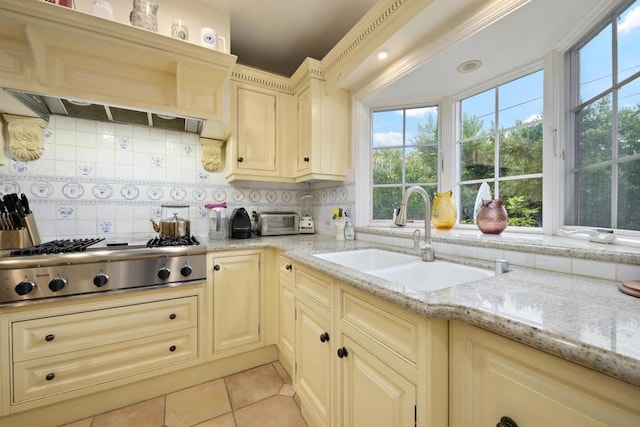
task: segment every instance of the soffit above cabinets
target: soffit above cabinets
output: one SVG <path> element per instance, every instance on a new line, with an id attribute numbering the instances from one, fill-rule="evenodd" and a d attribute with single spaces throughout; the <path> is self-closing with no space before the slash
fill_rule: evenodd
<path id="1" fill-rule="evenodd" d="M 0 4 L 0 74 L 2 87 L 67 99 L 85 100 L 95 104 L 112 106 L 115 111 L 127 110 L 160 113 L 167 116 L 190 117 L 204 120 L 201 136 L 216 139 L 227 139 L 229 131 L 228 90 L 226 86 L 237 57 L 124 24 L 104 19 L 82 12 L 38 1 L 2 0 Z"/>

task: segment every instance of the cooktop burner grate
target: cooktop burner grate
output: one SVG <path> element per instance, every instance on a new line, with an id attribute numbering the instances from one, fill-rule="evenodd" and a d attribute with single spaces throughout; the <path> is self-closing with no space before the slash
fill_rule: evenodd
<path id="1" fill-rule="evenodd" d="M 150 248 L 162 247 L 173 246 L 187 246 L 200 245 L 200 242 L 193 236 L 187 236 L 179 238 L 170 238 L 156 237 L 148 241 L 146 246 Z"/>
<path id="2" fill-rule="evenodd" d="M 76 239 L 56 240 L 44 243 L 34 246 L 26 248 L 12 250 L 10 256 L 21 256 L 38 255 L 53 254 L 77 252 L 83 252 L 90 246 L 104 240 L 104 238 L 89 238 L 85 239 Z"/>

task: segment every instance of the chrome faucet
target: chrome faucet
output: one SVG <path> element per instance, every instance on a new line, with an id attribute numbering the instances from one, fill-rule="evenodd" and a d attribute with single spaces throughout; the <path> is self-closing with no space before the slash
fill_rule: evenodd
<path id="1" fill-rule="evenodd" d="M 425 222 L 424 243 L 420 243 L 416 245 L 416 249 L 422 260 L 430 262 L 435 260 L 435 251 L 432 244 L 431 233 L 431 205 L 428 193 L 421 186 L 414 185 L 406 190 L 403 194 L 399 211 L 396 217 L 395 224 L 399 226 L 406 226 L 406 217 L 407 203 L 410 196 L 416 192 L 424 199 L 424 214 Z M 414 232 L 414 242 L 416 241 Z"/>

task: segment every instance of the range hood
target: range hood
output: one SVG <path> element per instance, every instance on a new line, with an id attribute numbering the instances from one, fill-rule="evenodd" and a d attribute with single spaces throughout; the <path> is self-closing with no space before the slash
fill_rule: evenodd
<path id="1" fill-rule="evenodd" d="M 205 120 L 195 118 L 170 115 L 149 111 L 144 111 L 74 99 L 69 99 L 37 94 L 11 89 L 4 89 L 4 92 L 14 97 L 38 117 L 48 122 L 50 115 L 59 115 L 115 123 L 141 125 L 170 130 L 201 134 Z"/>

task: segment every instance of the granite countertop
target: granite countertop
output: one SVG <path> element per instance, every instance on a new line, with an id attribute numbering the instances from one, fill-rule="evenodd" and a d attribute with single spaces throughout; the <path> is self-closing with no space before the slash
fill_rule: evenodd
<path id="1" fill-rule="evenodd" d="M 362 241 L 337 241 L 330 236 L 310 235 L 267 237 L 244 240 L 208 241 L 208 250 L 222 250 L 273 247 L 281 250 L 292 260 L 318 270 L 344 282 L 430 318 L 440 318 L 463 321 L 640 387 L 640 300 L 617 291 L 617 282 L 574 275 L 550 272 L 515 266 L 506 274 L 431 292 L 419 292 L 312 256 L 311 254 L 382 246 Z M 408 252 L 402 248 L 384 247 L 384 249 Z M 478 263 L 473 260 L 457 259 L 456 261 Z"/>

